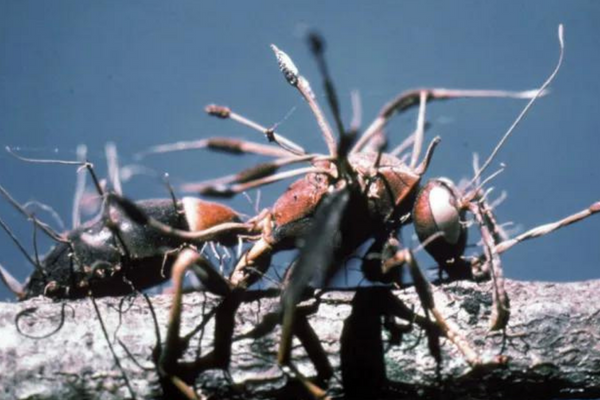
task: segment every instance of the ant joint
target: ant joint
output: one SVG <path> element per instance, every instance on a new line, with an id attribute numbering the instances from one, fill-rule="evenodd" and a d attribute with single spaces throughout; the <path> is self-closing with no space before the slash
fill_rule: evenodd
<path id="1" fill-rule="evenodd" d="M 268 141 L 270 142 L 274 142 L 276 141 L 274 133 L 274 128 L 268 128 L 265 132 L 265 136 L 266 136 Z"/>

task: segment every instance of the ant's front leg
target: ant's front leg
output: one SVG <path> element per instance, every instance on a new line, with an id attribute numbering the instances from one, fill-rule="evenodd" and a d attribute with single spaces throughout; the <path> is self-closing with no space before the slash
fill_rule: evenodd
<path id="1" fill-rule="evenodd" d="M 316 383 L 325 383 L 333 376 L 333 369 L 321 342 L 309 322 L 309 316 L 315 314 L 318 310 L 320 303 L 320 297 L 317 296 L 314 300 L 298 306 L 294 315 L 293 334 L 298 339 L 305 350 L 309 359 L 317 371 Z M 275 310 L 264 315 L 261 322 L 251 330 L 241 335 L 237 336 L 234 340 L 250 339 L 259 339 L 274 331 L 277 326 L 281 324 L 282 320 L 282 310 L 279 305 Z M 314 394 L 316 393 L 314 385 L 304 385 L 307 390 Z M 297 370 L 291 365 L 292 372 L 304 383 Z"/>
<path id="2" fill-rule="evenodd" d="M 483 199 L 469 204 L 469 209 L 474 215 L 479 226 L 484 249 L 485 265 L 489 266 L 493 289 L 492 295 L 493 301 L 492 313 L 490 319 L 490 330 L 503 330 L 507 326 L 510 315 L 510 302 L 505 290 L 503 273 L 499 254 L 494 250 L 500 237 L 497 233 L 497 226 L 490 209 Z"/>
<path id="3" fill-rule="evenodd" d="M 430 350 L 438 362 L 441 358 L 439 343 L 439 335 L 444 336 L 450 340 L 459 350 L 464 356 L 469 364 L 474 367 L 482 364 L 481 358 L 477 353 L 470 345 L 464 336 L 460 333 L 459 328 L 445 318 L 436 306 L 431 285 L 422 273 L 410 249 L 404 249 L 396 252 L 394 256 L 384 261 L 384 265 L 407 266 L 421 304 L 425 312 L 425 316 L 421 316 L 415 313 L 400 300 L 393 296 L 389 296 L 394 299 L 391 310 L 394 314 L 403 319 L 414 322 L 426 331 L 428 337 Z"/>
<path id="4" fill-rule="evenodd" d="M 231 284 L 216 271 L 209 261 L 190 248 L 186 248 L 180 253 L 173 266 L 172 277 L 174 291 L 167 332 L 166 340 L 163 348 L 159 349 L 156 358 L 157 367 L 161 380 L 177 388 L 180 393 L 190 399 L 197 399 L 196 394 L 190 387 L 199 374 L 207 369 L 220 368 L 227 368 L 231 347 L 231 336 L 234 324 L 233 317 L 236 314 L 229 311 L 237 308 L 241 302 L 241 296 L 233 294 Z M 177 361 L 187 349 L 192 335 L 195 331 L 183 337 L 180 336 L 182 305 L 183 283 L 185 272 L 190 269 L 202 280 L 210 291 L 226 296 L 224 300 L 210 313 L 204 316 L 205 322 L 215 315 L 215 330 L 219 331 L 226 331 L 224 335 L 215 335 L 214 351 L 193 362 L 185 363 Z M 166 385 L 167 392 L 170 385 Z"/>

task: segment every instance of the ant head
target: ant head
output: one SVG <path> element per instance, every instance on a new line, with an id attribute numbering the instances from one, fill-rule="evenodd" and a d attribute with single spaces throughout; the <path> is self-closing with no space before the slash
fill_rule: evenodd
<path id="1" fill-rule="evenodd" d="M 426 249 L 447 273 L 452 278 L 462 276 L 468 272 L 459 266 L 462 262 L 462 257 L 466 245 L 467 231 L 465 224 L 465 211 L 461 204 L 461 196 L 458 190 L 450 180 L 443 178 L 439 178 L 428 181 L 419 192 L 415 201 L 412 213 L 415 229 L 420 241 L 424 243 L 428 242 Z M 437 235 L 434 240 L 427 240 Z"/>

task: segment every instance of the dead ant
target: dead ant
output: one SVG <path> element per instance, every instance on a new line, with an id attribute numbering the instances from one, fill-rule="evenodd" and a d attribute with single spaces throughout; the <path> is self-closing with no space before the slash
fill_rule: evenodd
<path id="1" fill-rule="evenodd" d="M 280 316 L 282 334 L 278 357 L 279 364 L 288 367 L 316 398 L 325 394 L 296 371 L 290 358 L 292 336 L 297 336 L 307 350 L 321 380 L 331 378 L 332 369 L 303 312 L 295 312 L 309 287 L 325 287 L 340 265 L 363 245 L 370 242 L 370 247 L 362 264 L 363 274 L 371 280 L 405 286 L 400 272 L 406 265 L 426 316 L 419 315 L 391 295 L 387 297 L 389 313 L 413 321 L 427 332 L 430 350 L 436 359 L 440 360 L 439 336 L 444 336 L 456 345 L 472 367 L 485 363 L 436 308 L 430 284 L 420 270 L 410 249 L 403 249 L 396 239 L 402 227 L 412 222 L 422 244 L 450 280 L 487 277 L 492 279 L 494 310 L 490 322 L 491 329 L 500 330 L 506 327 L 510 312 L 509 300 L 503 285 L 503 275 L 499 255 L 520 241 L 544 235 L 600 211 L 600 202 L 560 221 L 535 228 L 512 239 L 504 240 L 484 187 L 496 174 L 482 181 L 481 177 L 535 100 L 544 93 L 560 68 L 563 55 L 562 25 L 559 29 L 560 57 L 556 69 L 539 90 L 522 92 L 467 90 L 419 89 L 406 92 L 386 104 L 372 124 L 358 137 L 358 126 L 346 130 L 342 122 L 336 95 L 323 55 L 323 43 L 318 36 L 311 36 L 312 49 L 324 78 L 326 97 L 331 108 L 339 135 L 337 140 L 307 81 L 287 54 L 273 46 L 280 68 L 289 84 L 300 92 L 314 114 L 328 149 L 328 154 L 308 154 L 296 143 L 222 106 L 207 106 L 207 113 L 218 118 L 234 120 L 259 131 L 278 146 L 262 147 L 249 141 L 239 145 L 241 151 L 277 157 L 274 161 L 234 175 L 196 184 L 188 184 L 183 188 L 205 195 L 229 197 L 246 190 L 298 175 L 304 176 L 293 183 L 274 205 L 248 221 L 256 235 L 254 244 L 239 260 L 229 279 L 224 278 L 221 286 L 230 288 L 216 312 L 214 351 L 191 363 L 178 362 L 182 352 L 179 336 L 181 305 L 182 275 L 188 268 L 200 265 L 207 271 L 213 269 L 196 252 L 188 250 L 181 253 L 173 269 L 176 290 L 166 344 L 163 350 L 161 365 L 163 371 L 182 392 L 193 398 L 188 385 L 205 369 L 228 367 L 235 313 L 245 296 L 247 289 L 262 278 L 270 266 L 273 254 L 283 250 L 300 248 L 299 257 L 291 263 L 283 283 Z M 428 101 L 466 97 L 509 97 L 530 99 L 528 104 L 481 167 L 476 166 L 474 178 L 461 189 L 447 179 L 433 179 L 421 184 L 440 138 L 432 140 L 421 160 L 425 125 L 425 108 Z M 396 151 L 383 153 L 384 127 L 392 117 L 413 107 L 419 107 L 416 131 Z M 483 256 L 471 258 L 464 256 L 468 226 L 468 214 L 473 216 L 483 242 Z M 156 146 L 143 154 L 147 154 L 194 148 L 210 148 L 215 139 Z M 119 202 L 129 215 L 140 214 L 134 203 L 120 197 Z M 309 167 L 283 172 L 276 172 L 281 166 L 309 161 Z M 410 163 L 405 163 L 396 155 L 411 146 Z M 504 362 L 501 356 L 490 363 Z"/>
<path id="2" fill-rule="evenodd" d="M 416 288 L 425 316 L 418 314 L 392 296 L 388 296 L 390 314 L 415 322 L 426 331 L 432 355 L 440 361 L 440 335 L 453 342 L 473 367 L 484 362 L 470 347 L 467 341 L 436 308 L 430 284 L 420 270 L 410 249 L 402 248 L 396 238 L 403 226 L 412 223 L 422 244 L 450 280 L 489 276 L 493 283 L 494 313 L 491 318 L 491 329 L 504 329 L 511 309 L 505 292 L 499 255 L 518 242 L 546 234 L 600 211 L 600 202 L 560 221 L 533 229 L 513 239 L 503 240 L 484 187 L 495 174 L 481 182 L 481 177 L 522 118 L 554 78 L 563 59 L 562 25 L 559 31 L 561 53 L 557 68 L 539 90 L 520 92 L 473 90 L 421 89 L 405 92 L 385 105 L 373 123 L 358 137 L 358 125 L 346 129 L 342 121 L 336 94 L 326 66 L 321 38 L 311 35 L 312 49 L 324 78 L 326 95 L 339 135 L 337 140 L 307 81 L 286 53 L 272 46 L 286 81 L 299 91 L 315 116 L 328 149 L 328 154 L 307 154 L 302 147 L 275 132 L 221 106 L 208 106 L 207 113 L 220 118 L 231 119 L 263 132 L 275 146 L 221 138 L 154 147 L 145 154 L 192 148 L 206 148 L 274 156 L 275 160 L 231 176 L 185 187 L 205 195 L 232 196 L 243 191 L 302 174 L 269 209 L 243 223 L 234 222 L 236 213 L 213 203 L 207 207 L 195 200 L 198 207 L 211 213 L 221 209 L 226 216 L 194 231 L 192 224 L 177 223 L 183 202 L 135 203 L 117 193 L 100 191 L 106 201 L 103 216 L 88 227 L 107 231 L 117 250 L 125 272 L 147 256 L 125 250 L 152 247 L 161 241 L 176 240 L 169 248 L 182 248 L 171 264 L 175 291 L 166 341 L 158 360 L 160 375 L 186 397 L 196 397 L 189 386 L 202 371 L 213 368 L 228 368 L 235 314 L 249 287 L 261 279 L 271 264 L 272 255 L 282 250 L 300 248 L 300 255 L 291 265 L 284 279 L 280 315 L 283 330 L 277 362 L 288 367 L 317 398 L 325 393 L 296 372 L 290 359 L 292 336 L 297 336 L 306 348 L 322 381 L 331 378 L 332 369 L 303 312 L 298 312 L 297 306 L 310 287 L 325 287 L 342 262 L 366 243 L 371 243 L 362 266 L 363 272 L 370 280 L 406 286 L 400 272 L 406 266 Z M 471 97 L 497 97 L 530 99 L 529 103 L 466 187 L 459 189 L 449 179 L 434 179 L 421 184 L 440 138 L 432 139 L 421 160 L 425 127 L 425 108 L 429 101 Z M 210 290 L 225 297 L 214 313 L 216 334 L 213 351 L 190 363 L 178 361 L 188 344 L 179 337 L 183 274 L 191 267 Z M 208 240 L 232 240 L 239 237 L 254 244 L 243 254 L 229 278 L 221 277 L 207 259 L 185 244 Z M 384 154 L 385 126 L 392 117 L 414 107 L 419 108 L 416 132 L 394 151 Z M 78 260 L 78 250 L 73 248 L 74 242 L 82 242 L 83 229 L 69 233 L 62 249 L 71 249 L 72 256 L 54 264 L 48 256 L 39 267 L 43 271 L 53 264 L 67 277 Z M 475 258 L 464 257 L 470 213 L 474 216 L 483 242 L 483 255 Z M 309 162 L 311 166 L 284 172 L 276 172 L 283 166 Z M 123 275 L 135 286 L 148 287 L 134 273 Z M 406 163 L 397 155 L 411 146 L 410 161 Z M 134 240 L 148 240 L 144 245 L 134 244 Z M 136 231 L 127 231 L 127 225 L 136 225 Z M 81 251 L 92 256 L 91 249 Z M 111 258 L 110 266 L 118 264 Z"/>
<path id="3" fill-rule="evenodd" d="M 187 233 L 186 237 L 167 235 L 160 230 L 135 221 L 112 201 L 113 192 L 106 192 L 96 176 L 91 163 L 83 161 L 39 160 L 18 156 L 7 148 L 8 152 L 25 161 L 43 163 L 80 165 L 89 171 L 102 202 L 100 213 L 94 219 L 77 225 L 73 230 L 59 234 L 16 201 L 4 187 L 0 186 L 0 194 L 23 215 L 33 222 L 34 232 L 39 229 L 57 243 L 43 259 L 39 257 L 34 239 L 35 257 L 31 257 L 1 219 L 0 225 L 12 238 L 35 269 L 23 285 L 0 266 L 0 277 L 18 299 L 23 300 L 42 295 L 58 299 L 74 299 L 86 297 L 118 296 L 128 294 L 155 286 L 169 279 L 171 268 L 175 258 L 174 251 L 184 245 L 195 245 L 199 247 L 209 241 L 230 245 L 237 243 L 237 235 L 247 231 L 248 224 L 241 223 L 239 215 L 232 209 L 224 205 L 191 197 L 162 199 L 141 200 L 136 206 L 149 218 L 164 229 L 172 229 Z"/>

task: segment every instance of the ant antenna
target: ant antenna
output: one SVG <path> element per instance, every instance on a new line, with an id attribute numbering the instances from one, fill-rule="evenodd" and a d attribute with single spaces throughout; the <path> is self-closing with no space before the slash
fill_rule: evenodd
<path id="1" fill-rule="evenodd" d="M 73 202 L 72 215 L 72 220 L 73 228 L 77 228 L 81 223 L 81 211 L 80 207 L 82 198 L 85 190 L 86 183 L 86 179 L 87 175 L 84 173 L 80 173 L 80 171 L 77 171 L 76 186 Z M 82 144 L 78 146 L 76 151 L 78 160 L 84 163 L 87 156 L 87 146 Z"/>
<path id="2" fill-rule="evenodd" d="M 46 159 L 38 159 L 28 158 L 21 156 L 17 154 L 8 146 L 6 146 L 5 149 L 9 154 L 18 159 L 22 161 L 33 163 L 49 164 L 68 165 L 75 165 L 79 166 L 88 170 L 92 178 L 97 191 L 100 196 L 104 196 L 104 191 L 102 188 L 93 168 L 93 164 L 88 161 L 74 161 L 68 160 Z"/>
<path id="3" fill-rule="evenodd" d="M 345 131 L 342 120 L 337 93 L 330 75 L 325 56 L 325 41 L 321 35 L 315 31 L 311 31 L 308 35 L 307 39 L 310 47 L 311 52 L 315 59 L 320 73 L 322 77 L 327 99 L 337 127 L 339 135 L 344 135 Z"/>
<path id="4" fill-rule="evenodd" d="M 556 66 L 552 73 L 538 90 L 534 97 L 532 97 L 497 145 L 481 168 L 472 179 L 467 186 L 468 187 L 474 184 L 479 178 L 485 169 L 487 168 L 498 152 L 515 129 L 522 120 L 532 106 L 535 101 L 539 98 L 554 79 L 561 67 L 564 54 L 564 29 L 562 24 L 559 24 L 558 29 L 558 37 L 560 49 L 560 55 Z"/>

